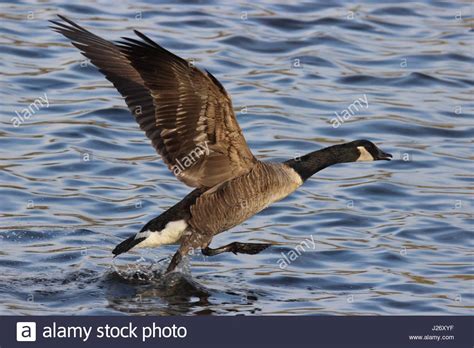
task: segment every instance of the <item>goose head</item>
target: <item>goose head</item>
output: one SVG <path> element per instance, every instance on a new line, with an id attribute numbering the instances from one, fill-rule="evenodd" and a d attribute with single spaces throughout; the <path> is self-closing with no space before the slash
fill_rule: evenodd
<path id="1" fill-rule="evenodd" d="M 392 155 L 383 151 L 370 141 L 366 140 L 357 140 L 347 144 L 350 144 L 355 150 L 355 154 L 358 158 L 354 161 L 364 161 L 391 160 Z"/>

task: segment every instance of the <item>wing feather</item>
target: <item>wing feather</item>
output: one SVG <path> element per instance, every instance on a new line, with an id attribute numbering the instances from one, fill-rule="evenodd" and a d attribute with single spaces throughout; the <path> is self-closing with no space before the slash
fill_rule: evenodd
<path id="1" fill-rule="evenodd" d="M 116 44 L 95 35 L 63 16 L 58 16 L 63 22 L 51 21 L 54 25 L 53 29 L 67 37 L 113 84 L 123 97 L 139 125 L 151 142 L 154 147 L 177 178 L 192 187 L 211 187 L 247 172 L 255 165 L 256 161 L 247 144 L 234 114 L 230 97 L 216 78 L 208 72 L 203 72 L 186 61 L 163 48 L 142 33 L 135 31 L 138 38 L 124 38 Z"/>

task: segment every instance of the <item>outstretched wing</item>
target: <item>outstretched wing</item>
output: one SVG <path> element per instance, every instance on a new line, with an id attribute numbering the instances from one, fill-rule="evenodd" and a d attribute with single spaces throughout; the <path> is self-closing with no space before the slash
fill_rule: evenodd
<path id="1" fill-rule="evenodd" d="M 256 161 L 247 144 L 234 114 L 230 98 L 221 84 L 208 72 L 203 72 L 186 61 L 163 48 L 141 33 L 134 31 L 141 40 L 127 38 L 116 44 L 98 37 L 63 16 L 59 16 L 64 22 L 52 21 L 55 25 L 53 29 L 67 37 L 114 85 L 124 98 L 130 110 L 154 147 L 177 178 L 192 187 L 211 187 L 247 172 L 253 167 Z"/>

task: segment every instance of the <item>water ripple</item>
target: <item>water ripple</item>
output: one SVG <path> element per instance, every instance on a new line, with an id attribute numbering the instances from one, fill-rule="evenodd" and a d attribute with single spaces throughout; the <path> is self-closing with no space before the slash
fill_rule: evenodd
<path id="1" fill-rule="evenodd" d="M 473 85 L 472 26 L 468 3 L 420 1 L 407 3 L 360 2 L 356 5 L 337 2 L 218 3 L 214 1 L 146 1 L 108 5 L 99 2 L 7 3 L 1 13 L 0 44 L 1 112 L 0 125 L 0 244 L 0 307 L 3 314 L 91 314 L 186 315 L 333 314 L 337 315 L 432 314 L 471 314 L 473 305 L 472 234 L 472 190 Z M 185 262 L 180 273 L 164 276 L 163 270 L 175 247 L 135 251 L 113 261 L 111 248 L 190 192 L 188 188 L 177 182 L 157 156 L 113 87 L 63 38 L 50 30 L 48 21 L 60 12 L 110 40 L 132 35 L 132 29 L 143 31 L 162 45 L 215 74 L 232 96 L 236 113 L 252 150 L 261 159 L 282 160 L 340 142 L 368 138 L 395 156 L 391 163 L 351 163 L 328 168 L 307 182 L 300 190 L 229 232 L 216 236 L 213 247 L 240 240 L 270 243 L 274 245 L 257 256 L 221 255 L 211 258 L 195 255 Z M 50 103 L 16 128 L 11 119 L 46 92 Z M 331 119 L 364 94 L 370 103 L 334 129 Z M 290 260 L 306 240 L 305 250 Z"/>

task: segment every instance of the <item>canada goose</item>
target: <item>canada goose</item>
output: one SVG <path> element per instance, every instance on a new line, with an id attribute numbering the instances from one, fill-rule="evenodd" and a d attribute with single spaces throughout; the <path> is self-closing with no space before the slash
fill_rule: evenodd
<path id="1" fill-rule="evenodd" d="M 233 243 L 214 249 L 209 248 L 213 236 L 238 225 L 274 202 L 280 200 L 294 191 L 316 172 L 334 164 L 359 161 L 388 160 L 392 157 L 367 140 L 359 140 L 328 147 L 282 163 L 264 162 L 257 160 L 250 150 L 235 117 L 230 97 L 218 80 L 208 71 L 202 71 L 157 44 L 140 32 L 134 31 L 138 38 L 126 38 L 116 43 L 109 42 L 91 33 L 65 17 L 59 16 L 62 21 L 52 21 L 52 28 L 66 37 L 110 80 L 124 98 L 131 112 L 169 168 L 179 180 L 195 189 L 174 206 L 150 221 L 136 234 L 118 244 L 112 252 L 116 256 L 135 247 L 154 247 L 167 244 L 181 244 L 168 266 L 167 272 L 173 271 L 184 255 L 199 249 L 206 255 L 215 255 L 224 252 L 255 254 L 271 245 L 258 243 Z"/>

